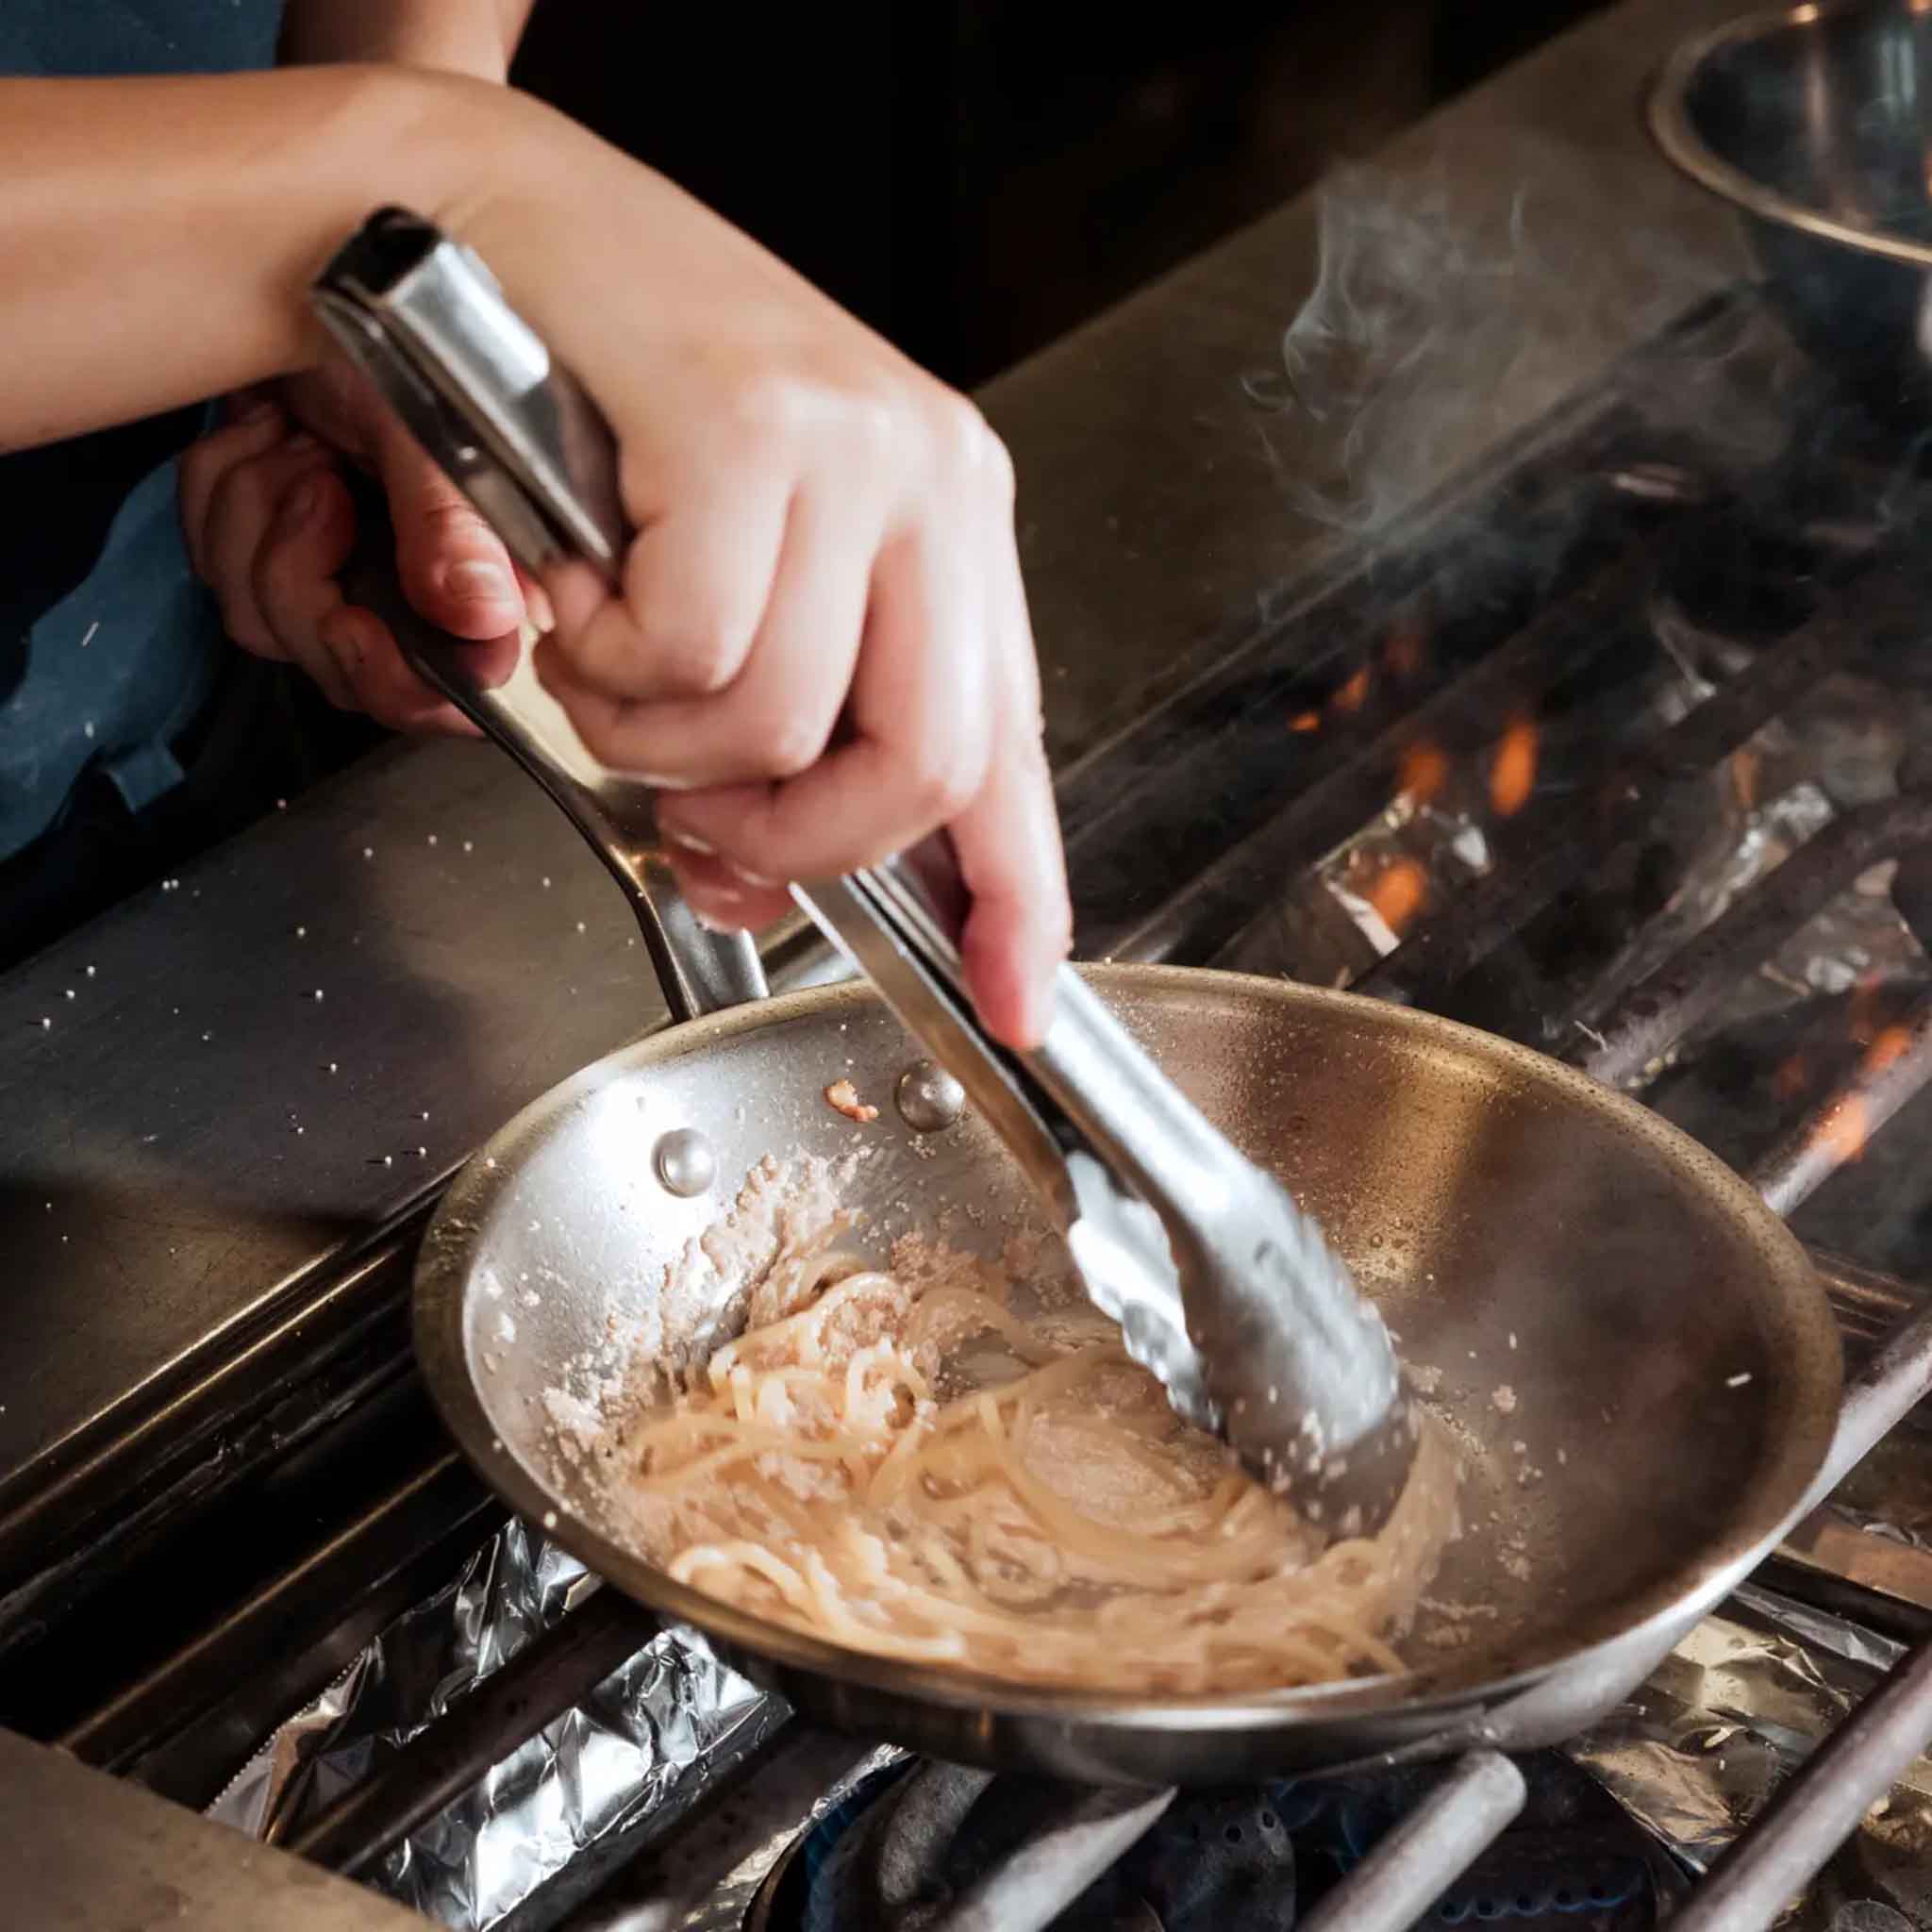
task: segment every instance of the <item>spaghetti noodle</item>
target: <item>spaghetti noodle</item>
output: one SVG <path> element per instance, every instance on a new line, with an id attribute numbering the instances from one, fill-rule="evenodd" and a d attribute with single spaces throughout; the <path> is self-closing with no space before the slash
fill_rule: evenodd
<path id="1" fill-rule="evenodd" d="M 1282 1502 L 1233 1469 L 1220 1445 L 1176 1418 L 1155 1379 L 1123 1354 L 1115 1327 L 1085 1305 L 1023 1319 L 985 1263 L 887 1273 L 824 1257 L 794 1272 L 780 1310 L 717 1349 L 678 1393 L 611 1429 L 601 1448 L 622 1532 L 680 1582 L 774 1621 L 862 1651 L 1066 1688 L 1191 1693 L 1283 1688 L 1406 1668 L 1388 1640 L 1406 1626 L 1454 1525 L 1455 1457 L 1433 1428 L 1398 1509 L 1378 1536 L 1323 1544 Z"/>

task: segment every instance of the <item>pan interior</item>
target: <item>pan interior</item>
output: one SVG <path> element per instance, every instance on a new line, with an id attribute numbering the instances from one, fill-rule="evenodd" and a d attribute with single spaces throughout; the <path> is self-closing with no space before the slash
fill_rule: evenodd
<path id="1" fill-rule="evenodd" d="M 1462 1537 L 1450 1551 L 1406 1653 L 1425 1675 L 1492 1680 L 1569 1654 L 1671 1604 L 1742 1556 L 1799 1493 L 1824 1450 L 1837 1390 L 1836 1337 L 1800 1249 L 1712 1158 L 1637 1108 L 1534 1056 L 1437 1021 L 1364 1001 L 1204 974 L 1126 968 L 1094 976 L 1125 1021 L 1211 1119 L 1294 1190 L 1385 1309 L 1404 1357 L 1463 1446 Z M 847 1196 L 867 1219 L 855 1242 L 872 1253 L 914 1229 L 979 1253 L 1039 1223 L 1018 1170 L 976 1121 L 922 1140 L 892 1108 L 892 1083 L 915 1056 L 896 1024 L 864 991 L 807 994 L 706 1021 L 617 1055 L 523 1115 L 460 1179 L 431 1234 L 427 1275 L 454 1284 L 447 1324 L 501 1457 L 593 1532 L 604 1521 L 597 1480 L 559 1445 L 550 1391 L 586 1394 L 638 1336 L 675 1350 L 717 1313 L 662 1296 L 666 1266 L 722 1213 L 744 1174 L 765 1156 L 863 1154 Z M 653 1149 L 667 1131 L 693 1126 L 715 1149 L 719 1184 L 695 1201 L 669 1195 L 653 1175 Z M 823 1090 L 842 1076 L 881 1112 L 858 1127 L 829 1107 Z M 606 1572 L 647 1597 L 672 1590 L 648 1565 L 609 1562 Z"/>

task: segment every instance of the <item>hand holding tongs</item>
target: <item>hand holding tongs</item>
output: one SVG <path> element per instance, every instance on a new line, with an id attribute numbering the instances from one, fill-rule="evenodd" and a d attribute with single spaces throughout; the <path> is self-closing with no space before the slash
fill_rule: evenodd
<path id="1" fill-rule="evenodd" d="M 1059 970 L 1054 1020 L 1041 1047 L 1016 1055 L 985 1033 L 964 984 L 958 947 L 967 897 L 942 833 L 876 868 L 791 888 L 797 901 L 991 1121 L 1056 1212 L 1091 1299 L 1120 1324 L 1128 1352 L 1157 1374 L 1183 1416 L 1225 1437 L 1254 1474 L 1288 1493 L 1310 1520 L 1345 1534 L 1378 1527 L 1401 1491 L 1416 1444 L 1416 1422 L 1384 1326 L 1286 1191 L 1242 1158 L 1173 1086 L 1074 974 Z M 511 308 L 480 259 L 420 219 L 394 208 L 374 216 L 318 278 L 312 300 L 330 332 L 529 571 L 585 558 L 616 586 L 627 541 L 612 436 L 592 403 Z M 649 792 L 540 729 L 527 675 L 489 683 L 476 647 L 447 638 L 389 594 L 381 610 L 412 665 L 543 783 L 658 922 L 651 947 L 675 1011 L 708 1004 L 691 975 L 712 974 L 711 991 L 741 999 L 763 988 L 750 940 L 706 934 L 678 898 L 656 835 Z"/>

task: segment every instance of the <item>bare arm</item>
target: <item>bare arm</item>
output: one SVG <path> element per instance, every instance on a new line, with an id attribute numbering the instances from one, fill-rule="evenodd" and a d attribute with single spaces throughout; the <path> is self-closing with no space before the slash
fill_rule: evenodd
<path id="1" fill-rule="evenodd" d="M 1027 1045 L 1043 1030 L 1070 919 L 1054 807 L 1040 734 L 1040 691 L 1014 541 L 1009 462 L 979 415 L 757 245 L 651 171 L 510 89 L 395 65 L 305 67 L 235 77 L 0 81 L 0 444 L 53 440 L 306 367 L 319 352 L 302 291 L 329 253 L 376 205 L 404 202 L 471 242 L 614 425 L 633 541 L 616 594 L 579 565 L 545 576 L 558 622 L 538 666 L 593 753 L 667 791 L 660 821 L 693 904 L 717 924 L 760 925 L 788 904 L 775 880 L 817 877 L 871 863 L 947 824 L 974 899 L 963 948 L 981 1010 L 1002 1039 Z M 257 575 L 288 560 L 273 548 L 254 561 Z"/>
<path id="2" fill-rule="evenodd" d="M 280 55 L 284 64 L 317 64 L 348 61 L 388 62 L 431 68 L 502 82 L 535 0 L 294 0 L 285 12 Z"/>
<path id="3" fill-rule="evenodd" d="M 461 197 L 492 119 L 517 121 L 517 97 L 499 88 L 394 68 L 326 67 L 251 75 L 125 79 L 0 79 L 0 447 L 46 441 L 174 407 L 302 367 L 315 353 L 301 291 L 330 252 L 374 207 L 391 201 L 440 208 Z"/>

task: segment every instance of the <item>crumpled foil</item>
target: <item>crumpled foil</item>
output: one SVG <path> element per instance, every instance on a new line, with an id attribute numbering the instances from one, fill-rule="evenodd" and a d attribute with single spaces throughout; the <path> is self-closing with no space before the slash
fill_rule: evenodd
<path id="1" fill-rule="evenodd" d="M 1566 1747 L 1567 1755 L 1591 1774 L 1692 1872 L 1706 1872 L 1824 1736 L 1872 1690 L 1901 1654 L 1900 1645 L 1842 1620 L 1746 1584 L 1721 1613 L 1702 1622 L 1631 1697 Z M 1776 1922 L 1779 1932 L 1912 1932 L 1932 1925 L 1932 1762 L 1921 1757 L 1869 1816 L 1850 1842 Z"/>
<path id="2" fill-rule="evenodd" d="M 489 1932 L 586 1848 L 650 1815 L 680 1810 L 785 1721 L 788 1707 L 711 1657 L 696 1638 L 667 1630 L 604 1680 L 585 1702 L 543 1728 L 360 1878 L 378 1891 L 460 1932 Z M 216 1802 L 208 1814 L 260 1838 L 280 1839 L 364 1776 L 598 1586 L 580 1563 L 515 1518 L 467 1561 L 451 1584 L 398 1619 L 323 1693 L 269 1737 Z"/>

